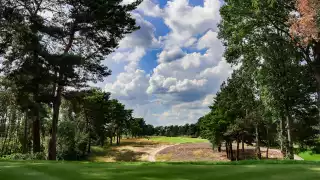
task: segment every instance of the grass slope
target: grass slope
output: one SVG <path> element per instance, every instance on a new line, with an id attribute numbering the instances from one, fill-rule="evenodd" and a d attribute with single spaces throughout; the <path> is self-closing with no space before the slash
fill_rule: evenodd
<path id="1" fill-rule="evenodd" d="M 299 156 L 305 160 L 314 161 L 320 161 L 320 154 L 314 154 L 310 151 L 304 151 L 306 152 L 302 152 L 298 154 Z"/>
<path id="2" fill-rule="evenodd" d="M 204 139 L 197 138 L 181 137 L 164 137 L 154 136 L 156 137 L 152 137 L 149 139 L 156 142 L 173 143 L 195 143 L 204 142 L 208 142 L 208 140 Z"/>
<path id="3" fill-rule="evenodd" d="M 0 163 L 0 177 L 4 180 L 36 180 L 40 179 L 51 180 L 126 180 L 139 180 L 143 179 L 152 180 L 159 180 L 163 179 L 168 180 L 192 180 L 196 179 L 201 180 L 223 179 L 224 180 L 251 180 L 255 179 L 264 180 L 277 180 L 282 179 L 299 180 L 304 179 L 308 180 L 313 179 L 320 179 L 320 164 L 297 163 L 291 164 L 265 164 L 261 163 L 255 164 L 250 163 L 241 165 L 226 164 L 222 165 L 203 164 L 199 163 L 197 165 L 185 163 L 128 163 L 94 163 L 66 162 L 62 163 L 45 161 L 41 162 L 12 162 L 4 161 Z"/>

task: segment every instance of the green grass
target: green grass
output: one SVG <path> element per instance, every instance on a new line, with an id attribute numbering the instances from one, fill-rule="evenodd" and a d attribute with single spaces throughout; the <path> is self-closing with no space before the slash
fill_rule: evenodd
<path id="1" fill-rule="evenodd" d="M 303 151 L 305 152 L 300 152 L 298 155 L 305 160 L 314 161 L 320 161 L 320 154 L 314 154 L 310 151 Z"/>
<path id="2" fill-rule="evenodd" d="M 150 139 L 153 141 L 157 142 L 174 143 L 193 143 L 204 142 L 208 142 L 208 140 L 204 139 L 197 138 L 183 137 L 161 137 L 155 136 L 157 137 L 151 137 Z"/>
<path id="3" fill-rule="evenodd" d="M 253 180 L 257 179 L 262 180 L 278 180 L 282 179 L 299 180 L 304 179 L 308 180 L 313 179 L 320 179 L 320 163 L 298 162 L 278 162 L 271 162 L 264 163 L 264 161 L 247 161 L 239 163 L 220 163 L 224 165 L 216 165 L 208 163 L 198 163 L 194 164 L 188 163 L 94 163 L 72 162 L 54 162 L 42 161 L 36 162 L 14 161 L 0 161 L 0 177 L 4 180 L 36 180 L 40 179 L 51 180 L 134 180 L 195 180 L 193 179 L 202 180 L 222 179 L 225 180 Z"/>

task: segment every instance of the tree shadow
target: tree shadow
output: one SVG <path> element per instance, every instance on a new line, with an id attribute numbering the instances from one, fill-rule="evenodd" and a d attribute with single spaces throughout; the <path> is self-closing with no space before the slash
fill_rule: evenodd
<path id="1" fill-rule="evenodd" d="M 113 155 L 116 161 L 128 161 L 130 162 L 139 161 L 139 159 L 140 159 L 142 155 L 147 154 L 144 152 L 135 152 L 131 150 L 125 149 L 121 150 L 117 150 L 113 152 Z"/>
<path id="2" fill-rule="evenodd" d="M 255 149 L 245 149 L 244 152 L 241 150 L 239 150 L 239 160 L 250 160 L 257 159 Z M 266 156 L 266 151 L 261 150 L 262 159 L 267 160 L 277 160 L 282 159 L 282 155 L 278 154 L 280 153 L 274 154 L 276 153 L 271 150 L 269 150 L 269 154 L 267 159 Z M 233 156 L 235 160 L 236 158 L 236 150 L 233 150 Z M 225 150 L 221 151 L 226 154 L 226 152 Z"/>
<path id="3" fill-rule="evenodd" d="M 91 152 L 90 157 L 89 155 L 88 160 L 93 161 L 94 161 L 100 158 L 105 160 L 102 161 L 107 161 L 107 162 L 111 160 L 118 161 L 126 161 L 130 162 L 139 161 L 141 157 L 148 153 L 144 152 L 135 151 L 128 149 L 120 149 L 109 147 L 95 147 Z"/>
<path id="4" fill-rule="evenodd" d="M 160 144 L 160 143 L 149 140 L 144 140 L 142 141 L 124 141 L 122 142 L 118 145 L 115 144 L 115 145 L 112 146 L 127 146 L 138 147 L 151 146 L 155 145 Z"/>

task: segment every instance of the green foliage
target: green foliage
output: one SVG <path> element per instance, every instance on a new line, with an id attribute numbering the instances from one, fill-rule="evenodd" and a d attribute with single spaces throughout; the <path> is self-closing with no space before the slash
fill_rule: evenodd
<path id="1" fill-rule="evenodd" d="M 79 160 L 84 158 L 87 154 L 87 150 L 88 136 L 85 132 L 79 131 L 79 127 L 77 123 L 77 122 L 72 121 L 68 120 L 59 122 L 58 130 L 59 128 L 58 134 L 57 149 L 58 155 L 57 153 L 57 158 L 61 160 Z"/>
<path id="2" fill-rule="evenodd" d="M 320 154 L 320 142 L 317 142 L 312 149 L 312 152 L 315 154 Z"/>
<path id="3" fill-rule="evenodd" d="M 143 1 L 139 0 L 125 5 L 121 4 L 122 0 L 109 1 L 103 0 L 92 1 L 88 0 L 75 1 L 63 0 L 56 1 L 42 0 L 27 1 L 23 0 L 0 0 L 0 55 L 2 59 L 1 73 L 11 83 L 10 87 L 16 98 L 11 98 L 16 101 L 21 111 L 32 119 L 32 140 L 33 152 L 41 152 L 41 137 L 40 132 L 42 121 L 41 109 L 49 104 L 52 108 L 52 123 L 50 129 L 49 151 L 48 155 L 51 160 L 56 159 L 56 144 L 61 101 L 64 95 L 68 93 L 65 87 L 77 89 L 89 86 L 91 82 L 102 81 L 104 77 L 108 76 L 112 73 L 102 62 L 104 58 L 116 49 L 120 40 L 127 34 L 139 29 L 130 13 Z M 83 132 L 93 136 L 98 134 L 102 140 L 106 117 L 101 112 L 99 117 L 94 116 L 94 120 L 87 118 L 92 126 Z M 23 151 L 27 151 L 26 146 L 29 127 L 25 127 Z M 95 134 L 91 134 L 89 129 L 95 127 Z M 69 139 L 63 139 L 70 144 L 75 144 Z M 93 109 L 91 105 L 89 115 L 93 115 Z M 70 131 L 65 133 L 72 136 L 74 132 Z M 55 18 L 50 18 L 45 14 L 50 14 Z M 120 131 L 117 123 L 118 137 Z M 95 103 L 95 110 L 99 106 Z M 1 123 L 0 128 L 4 129 Z M 82 103 L 82 108 L 86 109 Z"/>
<path id="4" fill-rule="evenodd" d="M 8 155 L 6 155 L 0 158 L 2 160 L 46 160 L 46 154 L 41 152 L 42 153 L 38 153 L 26 154 L 16 153 Z"/>
<path id="5" fill-rule="evenodd" d="M 304 151 L 297 154 L 302 158 L 307 161 L 320 161 L 320 155 L 319 151 L 318 153 L 310 151 Z"/>
<path id="6" fill-rule="evenodd" d="M 150 135 L 165 136 L 171 137 L 182 136 L 190 136 L 195 138 L 199 137 L 199 125 L 197 124 L 188 124 L 187 122 L 187 124 L 179 126 L 178 125 L 164 126 L 159 126 L 155 127 L 153 131 L 155 131 Z"/>
<path id="7" fill-rule="evenodd" d="M 300 147 L 313 147 L 316 141 L 319 115 L 315 106 L 319 105 L 314 97 L 317 91 L 315 84 L 316 68 L 310 59 L 310 50 L 306 48 L 300 48 L 290 34 L 290 15 L 295 9 L 295 0 L 279 1 L 245 0 L 241 1 L 227 0 L 220 10 L 222 19 L 219 25 L 219 36 L 226 48 L 224 56 L 229 63 L 242 65 L 226 83 L 223 83 L 211 108 L 211 112 L 201 119 L 201 133 L 209 139 L 214 144 L 219 144 L 223 141 L 228 142 L 233 141 L 252 142 L 254 137 L 258 155 L 260 143 L 266 146 L 279 146 L 286 157 L 293 158 L 293 143 L 299 144 Z"/>

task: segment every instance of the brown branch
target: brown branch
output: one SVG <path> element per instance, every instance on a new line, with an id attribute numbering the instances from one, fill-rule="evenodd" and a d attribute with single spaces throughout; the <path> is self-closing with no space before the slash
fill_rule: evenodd
<path id="1" fill-rule="evenodd" d="M 71 48 L 75 37 L 74 38 L 75 34 L 76 28 L 76 23 L 75 21 L 72 25 L 69 35 L 70 35 L 68 43 L 65 48 L 64 53 L 64 54 L 68 53 Z"/>
<path id="2" fill-rule="evenodd" d="M 37 13 L 40 9 L 41 5 L 43 1 L 44 0 L 40 0 L 40 3 L 38 0 L 34 0 L 34 4 L 35 3 L 37 7 L 36 6 L 35 14 L 37 14 Z"/>

